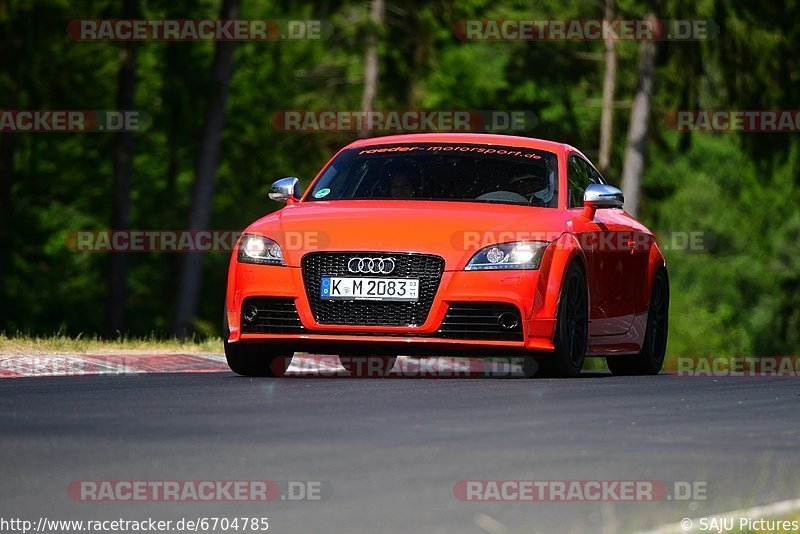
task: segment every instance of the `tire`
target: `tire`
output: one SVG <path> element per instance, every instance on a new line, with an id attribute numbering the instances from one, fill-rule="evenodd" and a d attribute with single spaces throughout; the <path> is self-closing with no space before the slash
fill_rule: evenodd
<path id="1" fill-rule="evenodd" d="M 563 280 L 557 313 L 557 322 L 554 343 L 555 349 L 554 353 L 543 357 L 538 360 L 537 377 L 552 377 L 571 378 L 579 376 L 584 362 L 588 344 L 588 293 L 586 279 L 583 269 L 579 263 L 573 261 L 568 268 Z"/>
<path id="2" fill-rule="evenodd" d="M 668 332 L 669 302 L 669 284 L 665 269 L 659 269 L 654 278 L 651 291 L 646 330 L 642 349 L 639 354 L 631 356 L 614 356 L 606 358 L 607 365 L 613 374 L 621 376 L 638 375 L 655 375 L 659 373 L 663 364 L 666 348 Z"/>
<path id="3" fill-rule="evenodd" d="M 522 373 L 524 378 L 531 378 L 536 376 L 539 372 L 540 365 L 538 360 L 532 356 L 523 356 L 520 363 L 521 363 Z"/>
<path id="4" fill-rule="evenodd" d="M 340 355 L 339 360 L 341 364 L 352 376 L 366 378 L 377 378 L 387 376 L 393 367 L 397 357 L 395 356 L 356 356 Z"/>
<path id="5" fill-rule="evenodd" d="M 227 321 L 227 313 L 223 320 L 223 345 L 227 362 L 231 370 L 239 375 L 257 377 L 283 377 L 291 363 L 293 352 L 286 348 L 280 348 L 265 344 L 251 344 L 229 343 L 228 338 L 230 333 Z"/>

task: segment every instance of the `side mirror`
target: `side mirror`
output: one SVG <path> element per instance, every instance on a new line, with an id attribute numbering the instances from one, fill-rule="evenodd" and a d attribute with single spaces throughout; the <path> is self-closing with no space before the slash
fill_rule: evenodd
<path id="1" fill-rule="evenodd" d="M 624 201 L 624 197 L 622 191 L 612 186 L 605 184 L 590 184 L 586 189 L 584 193 L 584 208 L 583 215 L 590 220 L 594 218 L 596 209 L 609 208 L 622 208 Z"/>
<path id="2" fill-rule="evenodd" d="M 268 193 L 269 199 L 279 202 L 286 202 L 299 199 L 302 193 L 300 187 L 298 178 L 294 177 L 287 177 L 275 181 L 271 186 Z"/>
<path id="3" fill-rule="evenodd" d="M 622 191 L 612 186 L 604 184 L 590 184 L 586 189 L 584 195 L 584 206 L 592 207 L 596 209 L 603 208 L 622 208 L 624 201 L 624 197 Z"/>

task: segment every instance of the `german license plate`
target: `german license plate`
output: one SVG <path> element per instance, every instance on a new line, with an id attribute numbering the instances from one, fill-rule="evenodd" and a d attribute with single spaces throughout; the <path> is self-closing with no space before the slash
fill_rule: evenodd
<path id="1" fill-rule="evenodd" d="M 397 301 L 417 301 L 419 294 L 419 279 L 367 277 L 334 277 L 322 276 L 321 281 L 321 299 L 358 300 Z"/>

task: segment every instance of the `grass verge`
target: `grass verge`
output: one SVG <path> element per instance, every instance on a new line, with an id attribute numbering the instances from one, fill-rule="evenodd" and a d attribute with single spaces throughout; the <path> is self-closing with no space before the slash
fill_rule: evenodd
<path id="1" fill-rule="evenodd" d="M 213 337 L 180 339 L 159 337 L 154 335 L 145 337 L 122 337 L 114 340 L 104 339 L 97 337 L 72 337 L 61 335 L 38 337 L 21 334 L 9 336 L 0 333 L 0 354 L 66 353 L 114 353 L 137 352 L 190 353 L 223 353 L 221 338 Z"/>

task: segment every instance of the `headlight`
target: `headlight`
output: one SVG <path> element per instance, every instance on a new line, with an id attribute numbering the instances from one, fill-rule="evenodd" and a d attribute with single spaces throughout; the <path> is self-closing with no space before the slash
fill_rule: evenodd
<path id="1" fill-rule="evenodd" d="M 239 242 L 238 257 L 238 262 L 247 263 L 277 265 L 286 266 L 281 249 L 277 242 L 265 237 L 251 234 L 243 234 Z"/>
<path id="2" fill-rule="evenodd" d="M 491 245 L 480 250 L 472 257 L 466 266 L 465 270 L 481 270 L 538 269 L 545 250 L 549 243 L 538 241 L 530 242 L 516 242 Z"/>

